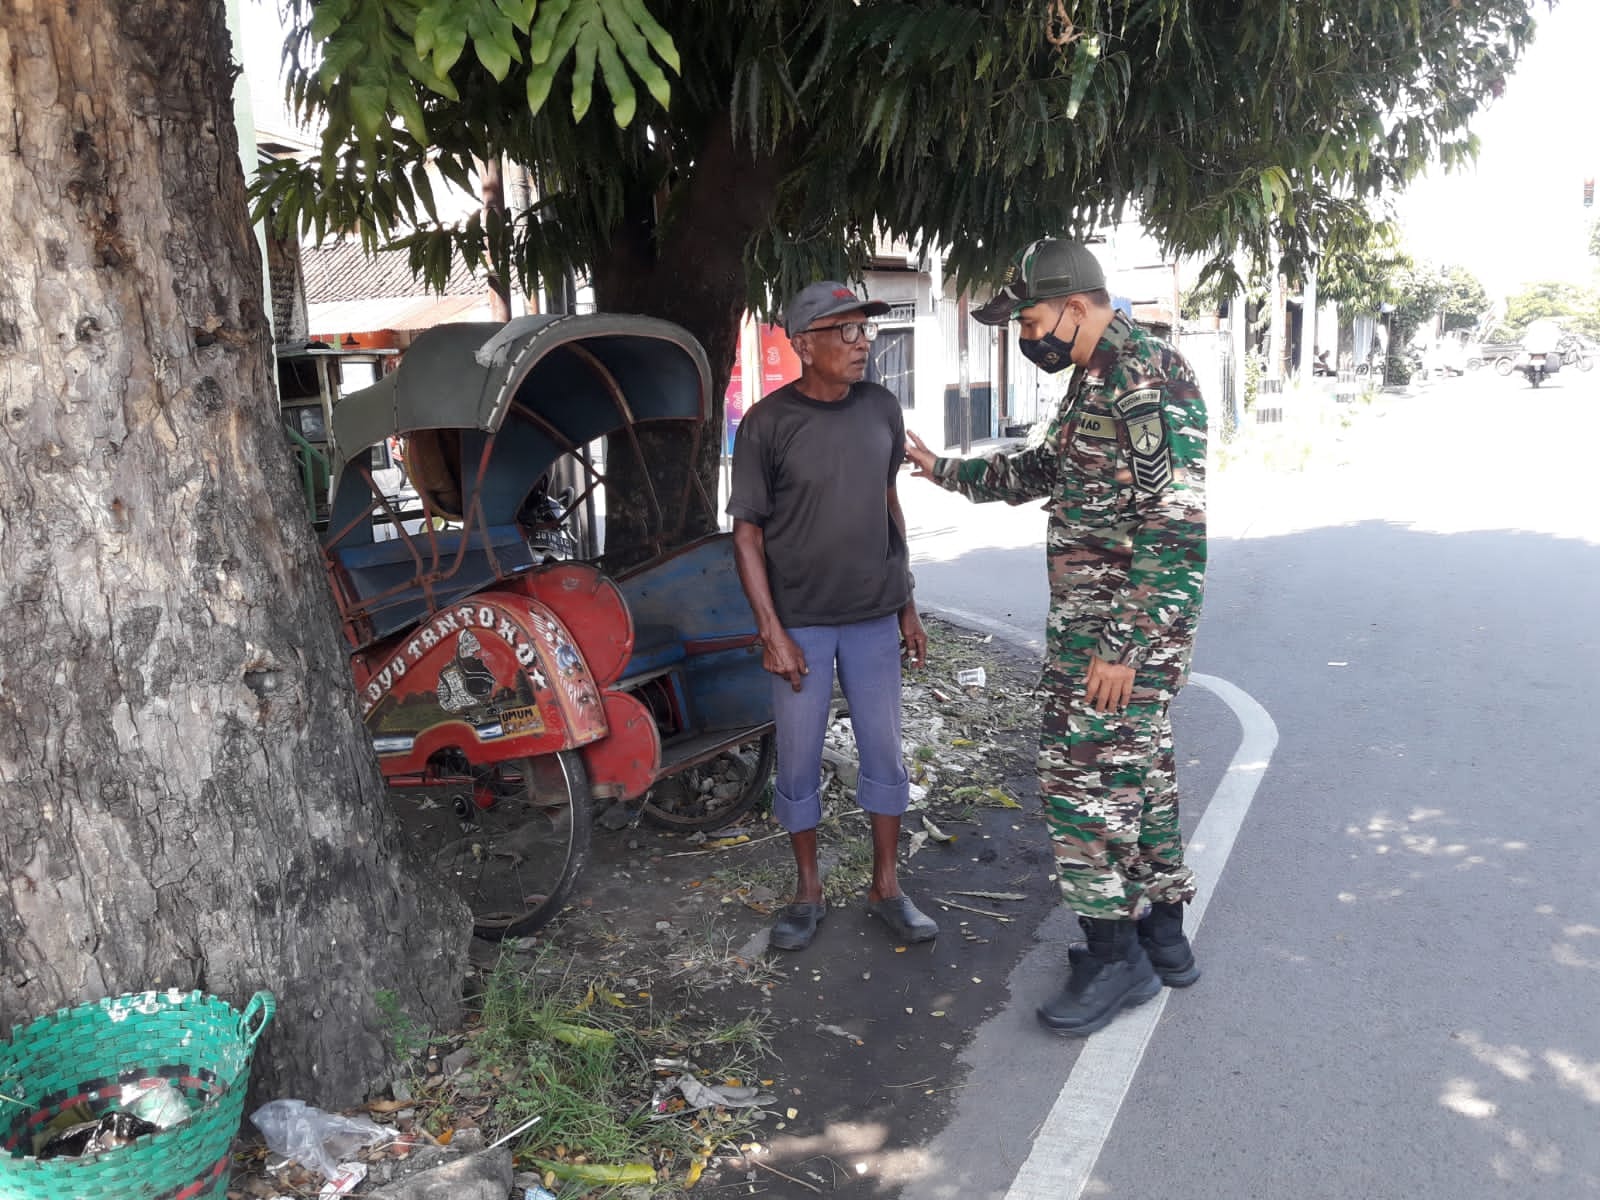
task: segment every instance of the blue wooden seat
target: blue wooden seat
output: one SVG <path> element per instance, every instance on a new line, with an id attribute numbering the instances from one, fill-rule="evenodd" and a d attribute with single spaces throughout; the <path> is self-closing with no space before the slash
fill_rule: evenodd
<path id="1" fill-rule="evenodd" d="M 496 580 L 531 568 L 536 563 L 519 527 L 513 524 L 481 530 L 450 530 L 435 532 L 431 542 L 426 534 L 353 545 L 336 546 L 332 550 L 357 601 L 367 608 L 374 639 L 399 631 L 425 618 L 429 612 L 492 585 Z M 413 552 L 422 557 L 420 575 L 449 574 L 432 582 L 432 603 L 419 577 L 419 567 Z M 464 533 L 468 540 L 462 549 Z"/>
<path id="2" fill-rule="evenodd" d="M 675 627 L 661 624 L 636 624 L 633 654 L 624 668 L 622 679 L 626 681 L 640 675 L 667 667 L 682 661 L 686 655 L 685 646 Z"/>

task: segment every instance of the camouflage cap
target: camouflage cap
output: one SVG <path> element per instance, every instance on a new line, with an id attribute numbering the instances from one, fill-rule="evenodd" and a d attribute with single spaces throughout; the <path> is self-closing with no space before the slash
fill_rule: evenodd
<path id="1" fill-rule="evenodd" d="M 1004 325 L 1022 309 L 1041 300 L 1098 290 L 1106 288 L 1106 278 L 1098 261 L 1085 245 L 1079 242 L 1048 238 L 1034 241 L 1018 255 L 1003 286 L 989 301 L 970 313 L 973 318 L 987 325 Z"/>

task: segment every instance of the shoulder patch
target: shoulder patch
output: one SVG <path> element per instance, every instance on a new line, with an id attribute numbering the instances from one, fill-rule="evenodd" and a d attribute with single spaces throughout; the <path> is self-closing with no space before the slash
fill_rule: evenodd
<path id="1" fill-rule="evenodd" d="M 1168 486 L 1172 477 L 1171 450 L 1163 413 L 1162 394 L 1160 388 L 1141 388 L 1124 393 L 1112 403 L 1126 434 L 1126 441 L 1134 483 L 1139 490 L 1155 494 Z"/>

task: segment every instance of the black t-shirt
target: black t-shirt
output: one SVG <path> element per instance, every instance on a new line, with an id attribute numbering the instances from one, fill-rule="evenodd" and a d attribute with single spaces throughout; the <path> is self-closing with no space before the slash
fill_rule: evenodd
<path id="1" fill-rule="evenodd" d="M 808 398 L 792 384 L 777 389 L 751 408 L 737 429 L 728 513 L 763 528 L 768 578 L 778 616 L 785 626 L 840 625 L 896 613 L 910 598 L 909 556 L 904 537 L 890 516 L 887 494 L 905 454 L 904 422 L 897 398 L 880 384 L 859 382 L 837 403 Z"/>

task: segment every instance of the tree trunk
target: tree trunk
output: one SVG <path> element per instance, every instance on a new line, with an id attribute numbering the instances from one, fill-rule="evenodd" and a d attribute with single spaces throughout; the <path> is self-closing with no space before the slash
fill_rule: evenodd
<path id="1" fill-rule="evenodd" d="M 688 197 L 674 204 L 674 219 L 663 227 L 656 220 L 656 195 L 637 196 L 594 272 L 593 284 L 600 311 L 643 313 L 678 323 L 695 336 L 706 350 L 711 370 L 711 416 L 700 432 L 698 451 L 694 451 L 692 435 L 680 429 L 640 427 L 641 442 L 662 512 L 659 524 L 648 508 L 631 445 L 615 437 L 608 448 L 606 542 L 608 557 L 621 562 L 639 555 L 616 555 L 613 548 L 641 546 L 647 535 L 659 528 L 673 545 L 715 529 L 724 399 L 737 351 L 747 292 L 743 254 L 750 235 L 771 223 L 786 152 L 783 148 L 753 160 L 746 144 L 734 141 L 728 114 L 713 116 L 695 156 Z M 688 475 L 692 470 L 712 503 L 708 510 Z"/>
<path id="2" fill-rule="evenodd" d="M 481 196 L 486 229 L 495 221 L 504 219 L 506 211 L 501 157 L 495 157 L 479 161 Z M 502 274 L 491 263 L 488 277 L 490 320 L 505 322 L 511 319 L 509 272 Z"/>
<path id="3" fill-rule="evenodd" d="M 406 861 L 356 709 L 334 611 L 294 481 L 269 379 L 261 261 L 249 226 L 230 97 L 229 47 L 221 0 L 0 0 L 0 108 L 11 113 L 0 158 L 0 598 L 0 786 L 7 812 L 0 829 L 0 1025 L 105 995 L 157 987 L 204 988 L 240 1006 L 259 987 L 276 993 L 280 1013 L 258 1048 L 256 1093 L 343 1106 L 379 1077 L 387 1053 L 375 994 L 387 988 L 421 1025 L 453 1019 L 464 965 L 466 913 Z"/>

